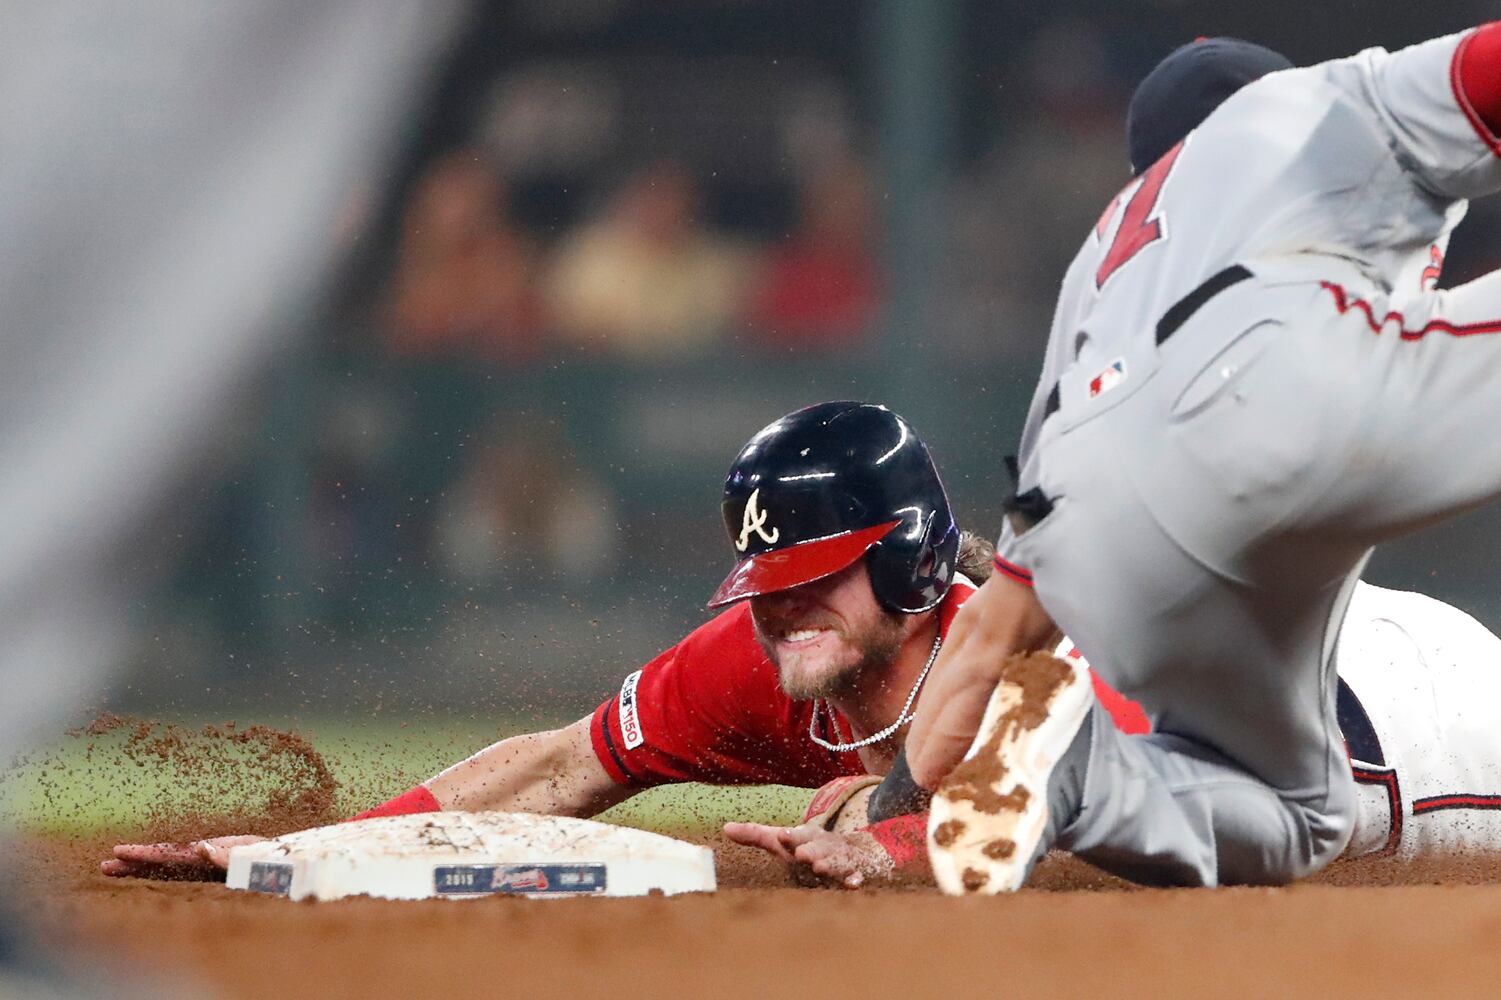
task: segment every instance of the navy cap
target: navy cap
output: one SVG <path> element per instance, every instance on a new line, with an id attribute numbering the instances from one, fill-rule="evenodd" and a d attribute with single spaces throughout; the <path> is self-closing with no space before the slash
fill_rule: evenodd
<path id="1" fill-rule="evenodd" d="M 1272 72 L 1294 67 L 1290 60 L 1278 53 L 1256 44 L 1228 37 L 1205 38 L 1182 46 L 1164 58 L 1138 86 L 1129 104 L 1127 116 L 1128 147 L 1133 173 L 1140 174 L 1203 122 L 1220 104 L 1246 85 Z"/>

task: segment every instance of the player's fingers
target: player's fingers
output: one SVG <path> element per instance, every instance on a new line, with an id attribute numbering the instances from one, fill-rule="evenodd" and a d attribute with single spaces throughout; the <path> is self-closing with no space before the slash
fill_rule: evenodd
<path id="1" fill-rule="evenodd" d="M 217 869 L 195 855 L 189 860 L 148 861 L 130 860 L 117 858 L 101 861 L 100 870 L 103 875 L 111 877 L 129 877 L 178 881 L 199 881 L 222 876 Z M 135 846 L 152 846 L 148 845 L 130 845 Z"/>
<path id="2" fill-rule="evenodd" d="M 841 878 L 852 869 L 848 852 L 841 849 L 836 845 L 820 842 L 802 846 L 793 854 L 797 861 L 807 865 L 815 872 L 826 877 Z"/>
<path id="3" fill-rule="evenodd" d="M 762 824 L 745 822 L 726 822 L 722 829 L 726 837 L 736 843 L 748 846 L 762 847 L 767 841 L 776 841 L 775 828 L 768 827 Z"/>
<path id="4" fill-rule="evenodd" d="M 783 843 L 791 847 L 799 847 L 826 832 L 811 824 L 806 824 L 793 827 L 784 828 L 782 835 Z"/>
<path id="5" fill-rule="evenodd" d="M 858 887 L 861 877 L 857 866 L 851 864 L 847 854 L 840 852 L 828 854 L 806 863 L 811 871 L 822 878 L 840 885 L 851 888 Z M 856 879 L 855 886 L 849 885 L 851 878 Z"/>
<path id="6" fill-rule="evenodd" d="M 779 836 L 782 844 L 789 851 L 794 851 L 802 846 L 818 840 L 827 838 L 832 835 L 815 824 L 804 824 L 794 827 L 779 828 Z"/>
<path id="7" fill-rule="evenodd" d="M 216 868 L 228 869 L 230 851 L 233 847 L 262 841 L 264 838 L 251 835 L 233 835 L 197 841 L 192 846 L 200 859 Z"/>
<path id="8" fill-rule="evenodd" d="M 229 848 L 222 846 L 217 846 L 210 841 L 206 840 L 197 842 L 193 845 L 198 856 L 205 863 L 213 867 L 227 869 Z"/>
<path id="9" fill-rule="evenodd" d="M 726 837 L 735 843 L 764 850 L 775 855 L 783 861 L 792 861 L 791 852 L 784 847 L 779 835 L 782 828 L 752 823 L 731 822 L 725 824 L 723 831 Z"/>
<path id="10" fill-rule="evenodd" d="M 818 839 L 798 845 L 790 852 L 797 861 L 811 865 L 823 861 L 830 856 L 837 847 L 837 843 L 832 844 L 826 839 Z"/>
<path id="11" fill-rule="evenodd" d="M 195 864 L 200 860 L 192 844 L 170 843 L 157 843 L 155 844 L 121 844 L 115 845 L 112 852 L 115 858 L 122 861 L 150 865 L 175 864 Z"/>

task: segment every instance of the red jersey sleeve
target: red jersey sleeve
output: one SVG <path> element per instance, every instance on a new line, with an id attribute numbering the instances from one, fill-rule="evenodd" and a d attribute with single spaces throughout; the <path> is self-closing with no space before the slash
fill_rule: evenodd
<path id="1" fill-rule="evenodd" d="M 755 641 L 747 605 L 740 604 L 716 617 L 624 679 L 620 691 L 595 709 L 590 734 L 597 758 L 617 783 L 640 787 L 687 781 L 727 784 L 775 783 L 815 787 L 842 775 L 865 773 L 856 753 L 838 754 L 816 746 L 807 735 L 812 705 L 792 701 L 779 688 L 775 669 Z"/>

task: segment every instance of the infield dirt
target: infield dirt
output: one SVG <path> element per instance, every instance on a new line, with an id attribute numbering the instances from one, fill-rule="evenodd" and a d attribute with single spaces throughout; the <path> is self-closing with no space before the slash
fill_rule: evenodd
<path id="1" fill-rule="evenodd" d="M 271 834 L 337 818 L 327 769 L 307 744 L 258 728 L 209 727 L 188 740 L 186 730 L 136 727 L 130 748 L 151 763 L 188 756 L 216 799 L 244 760 L 201 746 L 249 748 L 256 765 L 278 776 L 258 815 L 157 815 L 149 827 L 71 840 L 52 838 L 10 842 L 9 894 L 67 969 L 100 971 L 110 983 L 149 982 L 137 995 L 161 995 L 177 984 L 187 996 L 309 998 L 464 997 L 765 997 L 1252 996 L 1491 996 L 1501 978 L 1501 858 L 1437 859 L 1427 862 L 1356 861 L 1338 864 L 1310 883 L 1284 889 L 1136 890 L 1072 858 L 1047 858 L 1026 890 L 1008 897 L 949 899 L 928 888 L 845 890 L 797 888 L 778 864 L 761 853 L 714 841 L 721 892 L 672 898 L 531 900 L 505 897 L 400 902 L 360 899 L 314 903 L 233 891 L 218 883 L 106 878 L 97 871 L 112 842 L 169 839 L 248 830 Z"/>
<path id="2" fill-rule="evenodd" d="M 1284 889 L 1131 890 L 1077 862 L 1055 857 L 1039 870 L 1037 886 L 1010 897 L 950 899 L 925 889 L 850 892 L 792 887 L 779 869 L 740 848 L 719 844 L 721 891 L 712 895 L 646 899 L 349 901 L 306 904 L 228 890 L 222 884 L 109 879 L 95 872 L 105 843 L 49 841 L 28 845 L 20 883 L 38 927 L 77 966 L 101 967 L 202 988 L 202 995 L 232 997 L 629 997 L 935 996 L 1346 996 L 1493 995 L 1501 967 L 1501 887 L 1484 884 L 1501 873 L 1501 865 L 1483 862 L 1336 869 L 1323 882 Z M 1399 884 L 1430 879 L 1449 884 Z"/>

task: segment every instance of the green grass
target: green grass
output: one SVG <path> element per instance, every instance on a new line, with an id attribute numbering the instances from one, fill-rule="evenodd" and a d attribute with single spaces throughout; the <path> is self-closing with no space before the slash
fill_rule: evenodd
<path id="1" fill-rule="evenodd" d="M 268 759 L 222 738 L 203 738 L 198 723 L 179 731 L 186 741 L 129 746 L 125 731 L 93 736 L 66 736 L 0 774 L 0 831 L 84 835 L 142 830 L 157 817 L 187 814 L 210 815 L 256 810 L 273 788 L 306 778 L 297 759 L 280 754 Z M 335 720 L 306 723 L 298 728 L 324 758 L 338 783 L 338 808 L 351 814 L 409 787 L 494 740 L 521 730 L 478 721 L 425 719 L 408 723 Z M 777 823 L 794 823 L 811 796 L 811 791 L 773 786 L 734 788 L 682 785 L 649 790 L 599 817 L 623 825 L 689 836 L 708 834 L 730 819 L 746 819 Z"/>

